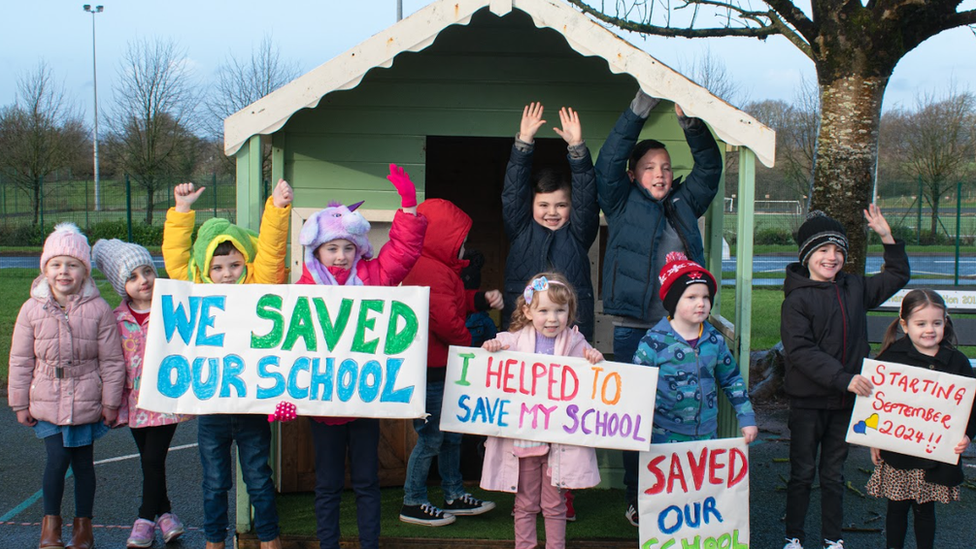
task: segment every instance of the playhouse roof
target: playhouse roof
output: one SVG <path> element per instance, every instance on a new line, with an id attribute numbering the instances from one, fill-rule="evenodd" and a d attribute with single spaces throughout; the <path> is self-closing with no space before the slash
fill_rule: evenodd
<path id="1" fill-rule="evenodd" d="M 517 8 L 529 15 L 537 27 L 553 29 L 561 34 L 573 50 L 585 56 L 598 56 L 606 61 L 611 72 L 631 74 L 647 94 L 679 103 L 687 115 L 704 119 L 724 142 L 750 148 L 764 165 L 773 166 L 775 152 L 775 132 L 747 114 L 730 105 L 560 0 L 437 0 L 422 9 L 232 115 L 225 120 L 225 153 L 233 156 L 252 135 L 269 135 L 283 127 L 292 115 L 303 108 L 315 108 L 324 96 L 335 91 L 355 88 L 371 68 L 392 66 L 395 57 L 401 53 L 421 51 L 432 44 L 441 31 L 452 25 L 467 25 L 474 13 L 486 7 L 500 18 Z"/>

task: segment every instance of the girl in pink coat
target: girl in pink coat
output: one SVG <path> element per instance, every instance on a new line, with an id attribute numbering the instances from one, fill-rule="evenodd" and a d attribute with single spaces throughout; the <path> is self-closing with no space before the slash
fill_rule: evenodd
<path id="1" fill-rule="evenodd" d="M 565 549 L 566 502 L 562 490 L 591 488 L 601 482 L 594 448 L 569 445 L 489 437 L 486 446 L 481 484 L 482 489 L 516 493 L 514 513 L 516 549 L 530 549 L 537 545 L 536 516 L 541 511 L 544 518 L 546 537 L 546 549 Z M 577 302 L 574 290 L 564 277 L 556 273 L 547 272 L 535 275 L 518 299 L 508 332 L 499 333 L 497 338 L 484 343 L 483 348 L 492 352 L 504 349 L 548 355 L 583 357 L 592 363 L 603 361 L 602 354 L 588 344 L 576 328 L 569 328 L 573 323 Z"/>
<path id="2" fill-rule="evenodd" d="M 67 469 L 71 466 L 75 480 L 75 516 L 70 548 L 89 549 L 94 545 L 91 522 L 96 482 L 93 458 L 93 442 L 107 432 L 117 419 L 126 375 L 119 336 L 110 306 L 104 301 L 91 277 L 91 254 L 87 239 L 73 223 L 60 223 L 45 242 L 40 262 L 42 274 L 32 283 L 31 296 L 20 310 L 14 329 L 10 354 L 8 388 L 9 402 L 20 424 L 33 427 L 36 436 L 44 441 L 47 459 L 43 480 L 43 501 L 44 513 L 39 549 L 64 548 L 61 536 L 61 505 Z"/>
<path id="3" fill-rule="evenodd" d="M 166 457 L 178 424 L 192 416 L 147 411 L 137 406 L 140 390 L 154 284 L 157 274 L 152 257 L 144 247 L 114 239 L 97 241 L 92 249 L 95 267 L 102 271 L 114 289 L 124 299 L 114 311 L 126 366 L 126 380 L 118 420 L 118 424 L 128 424 L 139 451 L 143 476 L 141 504 L 127 543 L 127 548 L 144 548 L 153 546 L 156 525 L 160 530 L 164 542 L 169 543 L 185 532 L 184 526 L 176 514 L 172 513 L 166 485 Z"/>

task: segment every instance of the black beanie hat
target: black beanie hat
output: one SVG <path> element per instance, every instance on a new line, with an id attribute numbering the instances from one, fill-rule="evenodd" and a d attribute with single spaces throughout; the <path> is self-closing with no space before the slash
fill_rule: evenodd
<path id="1" fill-rule="evenodd" d="M 708 290 L 710 299 L 714 304 L 714 299 L 717 288 L 716 280 L 709 271 L 697 263 L 688 259 L 684 253 L 678 252 L 669 252 L 666 257 L 666 263 L 659 275 L 660 288 L 659 295 L 666 310 L 670 317 L 674 316 L 678 302 L 688 286 L 698 283 L 705 284 Z"/>
<path id="2" fill-rule="evenodd" d="M 841 223 L 818 210 L 814 210 L 809 213 L 805 222 L 801 225 L 796 234 L 796 239 L 799 245 L 798 257 L 801 264 L 805 265 L 811 254 L 820 247 L 827 244 L 834 244 L 840 248 L 846 260 L 849 246 L 845 228 Z"/>

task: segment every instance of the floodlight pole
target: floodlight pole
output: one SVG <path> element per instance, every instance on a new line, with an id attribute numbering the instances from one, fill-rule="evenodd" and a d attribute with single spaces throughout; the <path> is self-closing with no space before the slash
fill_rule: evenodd
<path id="1" fill-rule="evenodd" d="M 92 14 L 92 38 L 93 62 L 94 113 L 93 155 L 94 173 L 94 210 L 99 212 L 101 208 L 100 195 L 99 167 L 98 154 L 98 114 L 97 91 L 96 49 L 95 18 L 95 14 L 103 12 L 104 8 L 101 4 L 93 8 L 90 4 L 85 4 L 83 7 L 85 11 Z"/>
<path id="2" fill-rule="evenodd" d="M 401 21 L 403 17 L 402 12 L 403 14 L 403 7 L 402 0 L 397 0 L 397 21 Z"/>

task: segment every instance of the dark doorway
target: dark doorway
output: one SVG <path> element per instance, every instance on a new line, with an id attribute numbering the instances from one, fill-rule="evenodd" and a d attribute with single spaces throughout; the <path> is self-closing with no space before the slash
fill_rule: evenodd
<path id="1" fill-rule="evenodd" d="M 504 177 L 514 138 L 428 136 L 426 146 L 425 197 L 449 199 L 471 217 L 474 222 L 465 248 L 480 251 L 486 259 L 481 275 L 481 290 L 503 289 L 505 263 L 510 245 L 504 231 L 500 198 L 504 182 Z M 561 139 L 535 139 L 534 169 L 548 166 L 568 170 L 566 143 Z M 465 434 L 462 441 L 461 471 L 464 479 L 475 481 L 480 479 L 483 456 L 482 442 L 485 437 Z M 431 478 L 437 478 L 437 466 L 431 466 Z M 437 237 L 428 233 L 427 238 Z"/>

